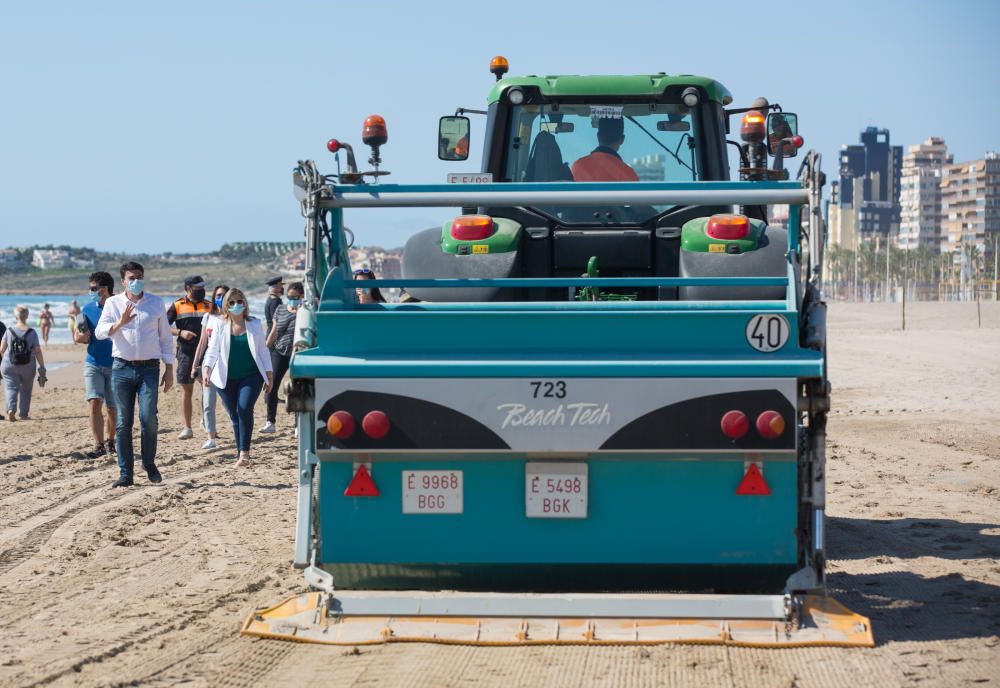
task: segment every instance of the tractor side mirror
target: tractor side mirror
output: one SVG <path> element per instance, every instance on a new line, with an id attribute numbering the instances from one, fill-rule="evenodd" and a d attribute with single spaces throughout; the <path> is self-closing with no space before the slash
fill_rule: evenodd
<path id="1" fill-rule="evenodd" d="M 767 128 L 768 154 L 773 157 L 777 155 L 780 142 L 786 139 L 790 139 L 798 135 L 797 114 L 785 112 L 771 112 L 767 118 Z M 798 147 L 791 143 L 787 142 L 782 145 L 782 157 L 787 158 L 797 157 Z"/>
<path id="2" fill-rule="evenodd" d="M 438 156 L 440 160 L 455 161 L 462 161 L 468 159 L 469 155 L 470 129 L 470 119 L 462 116 L 446 116 L 439 119 L 438 145 Z"/>

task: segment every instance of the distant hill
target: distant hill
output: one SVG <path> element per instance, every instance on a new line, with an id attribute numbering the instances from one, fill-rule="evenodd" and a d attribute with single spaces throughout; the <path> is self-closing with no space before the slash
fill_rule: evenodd
<path id="1" fill-rule="evenodd" d="M 22 260 L 15 266 L 0 264 L 0 294 L 69 294 L 86 292 L 89 274 L 104 269 L 118 281 L 120 265 L 127 260 L 136 260 L 146 268 L 145 281 L 150 292 L 166 296 L 183 293 L 183 282 L 187 276 L 200 275 L 210 287 L 220 284 L 239 288 L 249 293 L 258 293 L 266 290 L 266 280 L 275 275 L 283 275 L 287 281 L 302 276 L 301 270 L 289 269 L 296 263 L 285 258 L 301 258 L 305 247 L 304 242 L 238 242 L 225 244 L 217 251 L 201 254 L 187 254 L 165 253 L 156 255 L 138 254 L 128 255 L 97 251 L 86 247 L 50 246 L 15 247 Z M 40 269 L 31 265 L 34 249 L 67 250 L 73 257 L 93 261 L 93 269 Z M 351 251 L 383 253 L 381 247 L 362 248 Z"/>

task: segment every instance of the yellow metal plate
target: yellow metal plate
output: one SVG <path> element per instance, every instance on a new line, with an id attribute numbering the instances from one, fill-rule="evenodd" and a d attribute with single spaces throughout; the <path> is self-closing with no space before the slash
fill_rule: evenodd
<path id="1" fill-rule="evenodd" d="M 249 636 L 336 645 L 355 645 L 409 642 L 489 646 L 569 644 L 606 645 L 649 645 L 669 643 L 708 644 L 751 647 L 796 647 L 819 646 L 874 647 L 874 640 L 869 619 L 853 612 L 829 597 L 804 596 L 800 626 L 773 621 L 682 619 L 628 619 L 542 618 L 538 619 L 495 617 L 466 618 L 458 617 L 386 617 L 325 615 L 322 593 L 305 593 L 290 598 L 272 607 L 259 610 L 248 618 L 240 633 Z"/>

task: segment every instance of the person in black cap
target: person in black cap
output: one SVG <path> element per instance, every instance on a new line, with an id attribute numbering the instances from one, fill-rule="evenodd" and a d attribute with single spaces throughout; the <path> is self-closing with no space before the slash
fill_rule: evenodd
<path id="1" fill-rule="evenodd" d="M 282 276 L 277 276 L 268 279 L 266 283 L 269 288 L 264 310 L 266 325 L 266 333 L 270 333 L 273 323 L 275 311 L 282 302 L 281 297 L 284 292 L 284 286 Z"/>
<path id="2" fill-rule="evenodd" d="M 184 279 L 185 296 L 178 299 L 167 310 L 167 318 L 173 333 L 177 338 L 176 351 L 177 365 L 176 380 L 182 391 L 181 411 L 183 427 L 178 439 L 189 439 L 193 436 L 192 421 L 193 374 L 197 376 L 198 371 L 193 370 L 193 363 L 201 331 L 203 317 L 211 311 L 211 305 L 205 298 L 205 283 L 201 276 L 192 276 Z"/>

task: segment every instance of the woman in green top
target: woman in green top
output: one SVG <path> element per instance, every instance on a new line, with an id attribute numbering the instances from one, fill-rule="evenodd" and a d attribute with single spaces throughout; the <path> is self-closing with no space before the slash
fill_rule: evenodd
<path id="1" fill-rule="evenodd" d="M 256 401 L 262 390 L 270 391 L 273 376 L 270 356 L 266 346 L 266 335 L 261 321 L 249 315 L 247 299 L 241 290 L 233 288 L 224 296 L 220 326 L 213 328 L 203 362 L 203 384 L 215 386 L 233 423 L 237 452 L 236 466 L 240 467 L 250 465 L 250 443 L 253 427 L 253 411 Z"/>

